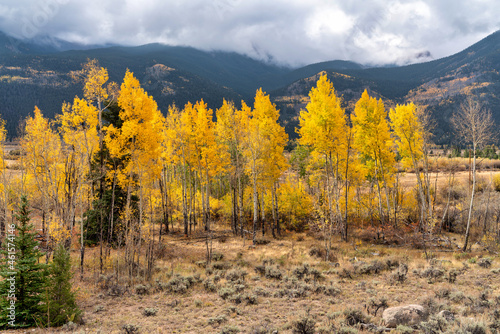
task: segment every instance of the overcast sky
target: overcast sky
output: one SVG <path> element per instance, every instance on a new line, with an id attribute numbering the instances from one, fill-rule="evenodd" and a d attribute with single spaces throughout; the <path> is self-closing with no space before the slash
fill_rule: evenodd
<path id="1" fill-rule="evenodd" d="M 0 29 L 18 38 L 28 38 L 50 36 L 73 42 L 89 44 L 111 43 L 129 45 L 138 45 L 157 42 L 173 45 L 185 45 L 207 50 L 235 51 L 257 58 L 294 66 L 335 59 L 351 60 L 367 64 L 382 64 L 415 62 L 418 54 L 425 55 L 419 61 L 432 59 L 425 52 L 429 52 L 433 59 L 447 56 L 462 50 L 500 28 L 500 0 L 393 0 L 171 0 L 0 0 Z"/>

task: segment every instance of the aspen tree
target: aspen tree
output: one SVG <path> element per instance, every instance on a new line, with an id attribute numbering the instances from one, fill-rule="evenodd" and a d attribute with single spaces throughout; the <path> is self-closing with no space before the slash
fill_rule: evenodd
<path id="1" fill-rule="evenodd" d="M 490 110 L 484 110 L 480 102 L 471 96 L 468 96 L 462 104 L 458 112 L 454 114 L 451 120 L 457 134 L 461 138 L 464 143 L 471 145 L 472 149 L 472 188 L 470 198 L 464 244 L 462 250 L 465 252 L 469 243 L 470 231 L 476 188 L 476 166 L 477 150 L 492 140 L 495 127 Z"/>
<path id="2" fill-rule="evenodd" d="M 152 186 L 152 182 L 157 179 L 161 173 L 161 165 L 159 161 L 162 146 L 161 145 L 163 139 L 162 134 L 164 123 L 164 119 L 157 107 L 156 101 L 141 88 L 138 80 L 127 69 L 118 98 L 118 104 L 121 109 L 119 115 L 123 123 L 120 129 L 115 128 L 112 124 L 108 126 L 105 139 L 107 147 L 112 157 L 127 157 L 124 168 L 118 172 L 117 178 L 118 182 L 127 192 L 127 200 L 125 210 L 125 222 L 128 235 L 127 240 L 127 260 L 130 266 L 128 274 L 132 275 L 135 256 L 140 257 L 140 243 L 144 221 L 145 199 L 146 188 Z M 131 204 L 131 198 L 133 193 L 139 197 L 138 216 L 138 222 L 133 219 L 134 213 Z"/>
<path id="3" fill-rule="evenodd" d="M 424 130 L 417 114 L 417 107 L 412 103 L 405 105 L 397 105 L 396 108 L 390 110 L 389 114 L 393 131 L 400 156 L 402 157 L 402 162 L 404 167 L 412 166 L 415 171 L 421 208 L 420 213 L 420 225 L 422 228 L 427 221 L 427 224 L 430 217 L 429 208 L 431 204 L 427 199 L 420 170 L 418 164 L 423 157 L 424 153 L 423 149 L 424 141 Z"/>
<path id="4" fill-rule="evenodd" d="M 230 176 L 230 183 L 232 190 L 232 228 L 234 233 L 238 233 L 238 227 L 243 238 L 243 192 L 242 181 L 244 161 L 244 157 L 242 153 L 245 134 L 250 114 L 250 108 L 243 103 L 243 107 L 239 110 L 235 108 L 234 103 L 229 102 L 224 99 L 223 104 L 217 111 L 217 119 L 216 128 L 219 139 L 225 146 L 230 155 L 231 165 L 228 169 Z"/>
<path id="5" fill-rule="evenodd" d="M 367 167 L 368 176 L 376 185 L 378 197 L 379 217 L 382 222 L 390 219 L 391 206 L 390 205 L 389 188 L 391 185 L 395 169 L 395 156 L 393 148 L 394 144 L 389 129 L 389 125 L 387 119 L 387 113 L 381 99 L 377 100 L 369 96 L 367 91 L 365 90 L 355 106 L 354 112 L 351 116 L 354 134 L 354 146 L 360 153 Z M 384 214 L 383 206 L 382 187 L 385 191 L 386 207 L 386 214 Z"/>
<path id="6" fill-rule="evenodd" d="M 39 109 L 35 106 L 34 116 L 26 118 L 25 133 L 21 140 L 21 149 L 23 153 L 22 162 L 24 172 L 23 179 L 23 186 L 29 188 L 31 193 L 37 193 L 41 196 L 42 222 L 42 229 L 45 230 L 47 242 L 49 241 L 49 229 L 45 227 L 47 224 L 46 217 L 48 214 L 52 226 L 52 230 L 64 230 L 64 225 L 60 220 L 62 217 L 61 206 L 64 182 L 64 165 L 61 161 L 61 141 L 59 136 L 52 128 L 49 120 L 45 118 Z"/>
<path id="7" fill-rule="evenodd" d="M 256 93 L 254 105 L 251 116 L 249 120 L 246 135 L 244 154 L 247 160 L 246 165 L 246 169 L 251 178 L 253 191 L 253 243 L 256 244 L 256 234 L 258 219 L 258 188 L 262 189 L 269 188 L 277 179 L 287 164 L 283 155 L 284 147 L 288 139 L 288 137 L 282 126 L 278 122 L 279 116 L 279 112 L 274 104 L 270 101 L 269 97 L 260 88 Z"/>
<path id="8" fill-rule="evenodd" d="M 341 214 L 339 204 L 340 194 L 339 187 L 340 157 L 341 153 L 344 149 L 345 144 L 343 134 L 347 131 L 345 113 L 341 106 L 341 101 L 336 95 L 332 84 L 327 78 L 325 73 L 319 79 L 316 86 L 312 88 L 309 94 L 310 100 L 305 109 L 301 111 L 299 121 L 300 127 L 298 131 L 300 136 L 299 143 L 310 147 L 313 149 L 311 153 L 313 159 L 318 160 L 324 165 L 325 183 L 326 187 L 325 192 L 328 210 L 326 222 L 328 231 L 331 231 L 335 223 L 340 224 Z"/>
<path id="9" fill-rule="evenodd" d="M 177 171 L 181 174 L 181 198 L 184 233 L 186 237 L 189 233 L 189 221 L 190 223 L 188 194 L 189 188 L 189 175 L 191 171 L 192 165 L 196 159 L 193 155 L 195 153 L 193 135 L 194 127 L 195 111 L 191 103 L 187 103 L 182 111 L 175 106 L 170 107 L 168 113 L 164 138 L 164 155 L 167 162 L 177 167 Z"/>
<path id="10" fill-rule="evenodd" d="M 311 151 L 312 164 L 320 167 L 323 171 L 326 188 L 324 192 L 327 204 L 327 212 L 325 216 L 325 230 L 330 236 L 334 225 L 342 226 L 342 237 L 347 241 L 348 221 L 347 223 L 349 191 L 350 185 L 357 179 L 359 180 L 359 168 L 356 155 L 353 148 L 352 132 L 347 122 L 347 118 L 341 104 L 341 98 L 337 97 L 334 87 L 327 77 L 326 73 L 323 73 L 318 80 L 316 87 L 312 88 L 309 94 L 310 100 L 305 109 L 301 111 L 299 121 L 300 127 L 298 131 L 300 136 L 299 144 L 309 147 Z M 343 216 L 341 204 L 342 190 L 344 191 L 345 208 Z"/>
<path id="11" fill-rule="evenodd" d="M 205 230 L 210 230 L 210 184 L 211 178 L 224 171 L 229 162 L 229 155 L 221 143 L 217 140 L 215 128 L 215 124 L 213 121 L 213 110 L 206 107 L 208 106 L 201 100 L 194 105 L 194 125 L 193 129 L 195 157 L 194 164 L 198 165 L 199 171 L 200 179 L 203 180 L 201 185 L 204 190 L 204 196 L 202 196 L 203 210 L 203 218 Z"/>
<path id="12" fill-rule="evenodd" d="M 72 229 L 75 218 L 78 197 L 82 202 L 85 196 L 82 191 L 86 184 L 86 180 L 90 174 L 92 158 L 98 149 L 99 142 L 98 125 L 98 111 L 94 106 L 89 105 L 87 101 L 76 97 L 72 105 L 67 103 L 63 104 L 62 114 L 56 116 L 58 123 L 60 124 L 59 131 L 61 133 L 64 145 L 63 147 L 65 166 L 65 185 L 64 189 L 65 207 L 64 218 L 70 225 L 70 229 Z"/>
<path id="13" fill-rule="evenodd" d="M 86 146 L 81 148 L 83 149 L 88 158 L 88 168 L 91 169 L 92 161 L 96 152 L 94 147 L 92 147 L 95 134 L 92 127 L 95 126 L 95 118 L 97 118 L 98 156 L 98 174 L 96 180 L 92 178 L 91 173 L 89 173 L 90 179 L 87 180 L 89 184 L 88 193 L 89 200 L 88 209 L 90 209 L 91 201 L 94 200 L 94 188 L 96 181 L 98 182 L 98 202 L 100 207 L 103 201 L 105 172 L 104 153 L 104 146 L 103 111 L 110 106 L 114 99 L 117 89 L 116 83 L 108 83 L 109 78 L 107 69 L 100 66 L 96 59 L 89 60 L 84 65 L 82 71 L 75 73 L 75 79 L 83 81 L 84 87 L 83 86 L 84 99 L 75 98 L 73 105 L 73 112 L 78 115 L 73 121 L 82 121 L 79 127 L 82 132 L 86 135 L 83 139 Z M 83 266 L 85 253 L 84 240 L 83 215 L 82 217 L 81 230 L 81 242 L 80 257 L 81 277 L 83 274 Z M 99 208 L 100 242 L 101 253 L 102 252 L 103 232 L 103 215 L 102 208 Z"/>

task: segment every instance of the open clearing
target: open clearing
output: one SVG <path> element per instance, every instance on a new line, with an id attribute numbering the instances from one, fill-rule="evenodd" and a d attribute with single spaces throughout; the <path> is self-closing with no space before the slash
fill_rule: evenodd
<path id="1" fill-rule="evenodd" d="M 280 240 L 272 240 L 266 245 L 250 246 L 249 242 L 237 237 L 229 237 L 212 243 L 214 260 L 205 269 L 206 251 L 205 241 L 194 242 L 177 235 L 164 237 L 153 281 L 145 285 L 138 281 L 127 284 L 124 277 L 109 273 L 105 275 L 97 275 L 98 247 L 87 251 L 89 261 L 84 280 L 74 277 L 74 286 L 79 290 L 78 302 L 84 311 L 84 323 L 75 328 L 47 329 L 30 329 L 28 333 L 126 333 L 124 326 L 139 333 L 237 333 L 274 333 L 291 333 L 297 322 L 307 316 L 315 322 L 315 333 L 369 332 L 365 323 L 382 326 L 381 314 L 385 307 L 419 303 L 432 314 L 449 309 L 455 316 L 455 320 L 446 324 L 447 328 L 453 331 L 469 321 L 491 324 L 496 321 L 494 312 L 500 305 L 500 265 L 498 258 L 489 256 L 478 248 L 467 254 L 457 251 L 453 235 L 439 236 L 449 248 L 428 250 L 429 260 L 425 259 L 424 251 L 404 248 L 373 245 L 354 240 L 350 243 L 334 242 L 329 262 L 324 260 L 324 248 L 321 242 L 308 235 L 290 233 Z M 357 311 L 364 316 L 359 323 L 349 323 L 345 315 L 348 310 Z M 118 261 L 119 253 L 112 251 L 109 262 Z M 408 274 L 401 276 L 404 266 L 408 266 Z M 76 265 L 78 255 L 75 250 L 73 257 Z M 399 333 L 401 329 L 391 331 Z"/>

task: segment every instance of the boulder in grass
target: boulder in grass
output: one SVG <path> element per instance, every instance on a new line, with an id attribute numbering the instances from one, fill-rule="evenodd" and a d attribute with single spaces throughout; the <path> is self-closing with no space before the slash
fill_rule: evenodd
<path id="1" fill-rule="evenodd" d="M 388 308 L 383 311 L 382 317 L 385 323 L 388 328 L 395 328 L 399 325 L 417 325 L 422 321 L 426 319 L 427 315 L 423 306 L 414 304 L 408 305 Z"/>

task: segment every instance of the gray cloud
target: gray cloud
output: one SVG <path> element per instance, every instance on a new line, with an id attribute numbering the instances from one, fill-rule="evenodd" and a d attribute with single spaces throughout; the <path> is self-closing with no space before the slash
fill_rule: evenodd
<path id="1" fill-rule="evenodd" d="M 189 0 L 37 0 L 4 0 L 0 6 L 0 29 L 16 37 L 27 38 L 50 36 L 73 42 L 90 44 L 113 43 L 132 45 L 159 42 L 174 45 L 186 45 L 207 50 L 235 51 L 253 57 L 291 65 L 298 65 L 334 59 L 344 59 L 371 64 L 405 63 L 415 61 L 415 55 L 429 50 L 436 59 L 459 51 L 500 28 L 500 4 L 497 0 L 459 1 L 407 0 L 352 0 L 348 1 L 336 0 L 272 0 Z"/>

